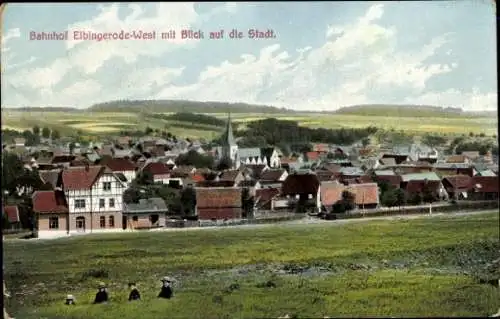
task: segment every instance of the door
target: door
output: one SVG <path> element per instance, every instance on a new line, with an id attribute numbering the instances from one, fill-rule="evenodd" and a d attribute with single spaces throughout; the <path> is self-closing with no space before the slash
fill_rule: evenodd
<path id="1" fill-rule="evenodd" d="M 77 231 L 81 232 L 85 232 L 86 224 L 85 217 L 84 217 L 81 216 L 76 218 L 76 227 Z"/>
<path id="2" fill-rule="evenodd" d="M 122 216 L 122 226 L 123 230 L 127 229 L 127 216 Z"/>

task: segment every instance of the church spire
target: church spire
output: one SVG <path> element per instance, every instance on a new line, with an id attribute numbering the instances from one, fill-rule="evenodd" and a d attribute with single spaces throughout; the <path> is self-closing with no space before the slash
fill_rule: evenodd
<path id="1" fill-rule="evenodd" d="M 236 145 L 236 143 L 234 137 L 231 121 L 231 115 L 229 111 L 228 116 L 227 123 L 225 132 L 223 136 L 223 140 L 222 141 L 225 146 L 232 146 Z"/>

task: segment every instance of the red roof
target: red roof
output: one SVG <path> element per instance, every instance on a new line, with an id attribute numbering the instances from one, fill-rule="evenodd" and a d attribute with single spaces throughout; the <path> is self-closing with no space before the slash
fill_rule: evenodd
<path id="1" fill-rule="evenodd" d="M 464 190 L 466 191 L 471 189 L 471 185 L 472 179 L 470 176 L 466 175 L 454 175 L 452 176 L 447 176 L 443 178 L 443 184 L 447 186 L 451 186 L 453 191 L 458 190 Z"/>
<path id="2" fill-rule="evenodd" d="M 270 169 L 265 171 L 261 174 L 259 179 L 265 181 L 278 181 L 283 175 L 286 171 L 287 170 L 281 169 Z"/>
<path id="3" fill-rule="evenodd" d="M 329 146 L 328 144 L 318 143 L 317 144 L 313 144 L 313 151 L 317 152 L 321 152 L 326 153 L 329 151 Z"/>
<path id="4" fill-rule="evenodd" d="M 306 156 L 309 161 L 315 161 L 319 159 L 320 157 L 320 152 L 314 151 L 310 152 L 308 152 L 307 151 Z"/>
<path id="5" fill-rule="evenodd" d="M 33 203 L 33 211 L 36 213 L 64 213 L 68 212 L 68 207 L 63 193 L 59 191 L 37 191 L 32 195 Z"/>
<path id="6" fill-rule="evenodd" d="M 362 184 L 356 184 L 350 185 L 347 189 L 352 192 L 355 196 L 355 202 L 357 205 L 368 204 L 378 204 L 379 202 L 378 185 L 375 183 L 364 183 Z"/>
<path id="7" fill-rule="evenodd" d="M 196 194 L 197 206 L 200 208 L 220 208 L 237 207 L 241 207 L 241 198 L 242 188 L 231 188 L 196 188 Z"/>
<path id="8" fill-rule="evenodd" d="M 104 166 L 88 166 L 84 167 L 70 167 L 62 171 L 63 190 L 76 190 L 87 189 L 91 188 L 101 174 L 104 170 Z"/>
<path id="9" fill-rule="evenodd" d="M 271 202 L 274 197 L 278 196 L 280 192 L 280 188 L 267 188 L 263 189 L 260 189 L 256 190 L 255 197 L 256 198 L 258 207 L 266 209 L 270 209 L 271 207 Z"/>
<path id="10" fill-rule="evenodd" d="M 192 180 L 196 182 L 200 182 L 205 180 L 205 176 L 204 178 L 203 174 L 197 173 L 199 174 L 191 174 L 190 176 Z"/>
<path id="11" fill-rule="evenodd" d="M 318 189 L 320 185 L 318 177 L 314 174 L 293 174 L 288 176 L 284 182 L 282 187 L 282 191 L 283 195 L 296 195 L 300 194 L 304 195 L 309 194 L 317 194 Z"/>
<path id="12" fill-rule="evenodd" d="M 137 167 L 133 162 L 125 158 L 113 158 L 109 160 L 104 164 L 108 167 L 114 172 L 133 171 L 135 171 Z"/>
<path id="13" fill-rule="evenodd" d="M 150 162 L 152 163 L 148 163 L 143 169 L 144 171 L 148 171 L 153 175 L 165 175 L 170 173 L 170 169 L 167 164 L 160 162 Z"/>
<path id="14" fill-rule="evenodd" d="M 337 182 L 331 181 L 329 182 L 322 182 L 321 185 L 320 196 L 321 194 L 321 203 L 326 206 L 330 206 L 334 204 L 338 201 L 342 199 L 342 193 L 345 189 L 345 186 Z"/>
<path id="15" fill-rule="evenodd" d="M 8 206 L 4 206 L 4 212 L 7 216 L 9 223 L 15 223 L 20 221 L 18 206 L 16 205 L 10 205 Z"/>

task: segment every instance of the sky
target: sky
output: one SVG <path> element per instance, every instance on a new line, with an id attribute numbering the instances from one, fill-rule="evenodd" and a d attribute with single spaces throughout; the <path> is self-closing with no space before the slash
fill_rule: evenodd
<path id="1" fill-rule="evenodd" d="M 344 106 L 364 104 L 407 104 L 458 107 L 468 111 L 497 110 L 496 24 L 494 9 L 490 0 L 461 1 L 369 2 L 302 2 L 131 3 L 9 4 L 3 12 L 1 56 L 1 107 L 49 106 L 85 108 L 97 103 L 115 100 L 180 99 L 200 101 L 239 102 L 270 105 L 298 110 L 335 110 Z M 75 39 L 74 31 L 92 32 L 96 34 L 155 32 L 157 38 L 101 41 Z M 68 31 L 68 40 L 32 40 L 30 34 Z M 274 37 L 253 39 L 247 36 L 250 29 L 273 30 Z M 180 30 L 204 31 L 204 39 L 180 39 Z M 170 30 L 177 30 L 176 39 L 162 39 L 162 34 Z M 240 39 L 229 38 L 229 32 L 235 28 L 245 36 Z M 210 39 L 209 33 L 224 30 L 223 39 Z"/>

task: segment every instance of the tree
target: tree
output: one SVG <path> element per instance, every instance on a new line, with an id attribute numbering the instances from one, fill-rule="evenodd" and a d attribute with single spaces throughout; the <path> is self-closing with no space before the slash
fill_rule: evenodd
<path id="1" fill-rule="evenodd" d="M 436 201 L 437 200 L 437 196 L 436 195 L 428 183 L 425 183 L 422 194 L 422 201 L 426 203 L 431 203 Z"/>
<path id="2" fill-rule="evenodd" d="M 413 193 L 410 197 L 408 201 L 408 203 L 412 204 L 413 205 L 421 205 L 423 200 L 423 197 L 421 193 L 419 192 L 417 193 Z"/>
<path id="3" fill-rule="evenodd" d="M 138 203 L 141 198 L 141 193 L 139 189 L 135 188 L 129 188 L 125 190 L 123 194 L 123 199 L 124 203 L 128 204 L 133 203 Z"/>
<path id="4" fill-rule="evenodd" d="M 370 139 L 367 137 L 366 137 L 362 139 L 361 142 L 361 143 L 364 148 L 368 146 L 370 143 Z"/>
<path id="5" fill-rule="evenodd" d="M 399 207 L 404 206 L 406 203 L 407 198 L 406 194 L 404 190 L 400 188 L 398 188 L 395 190 L 396 198 L 396 205 Z"/>
<path id="6" fill-rule="evenodd" d="M 167 205 L 170 212 L 174 214 L 183 214 L 183 209 L 181 201 L 180 191 L 176 189 L 172 188 L 167 185 L 162 185 L 155 188 L 155 195 L 163 199 Z"/>
<path id="7" fill-rule="evenodd" d="M 76 149 L 76 144 L 73 142 L 72 141 L 69 145 L 70 156 L 71 155 L 73 155 L 74 151 L 75 147 Z"/>
<path id="8" fill-rule="evenodd" d="M 154 183 L 154 179 L 152 173 L 149 171 L 141 171 L 135 181 L 140 185 L 151 185 Z"/>
<path id="9" fill-rule="evenodd" d="M 332 205 L 331 214 L 342 214 L 346 212 L 346 208 L 343 202 L 342 201 L 338 201 Z"/>
<path id="10" fill-rule="evenodd" d="M 51 130 L 47 127 L 43 127 L 42 130 L 42 136 L 43 138 L 47 138 L 48 139 L 51 135 Z"/>
<path id="11" fill-rule="evenodd" d="M 344 205 L 347 211 L 351 210 L 355 208 L 355 195 L 352 193 L 348 191 L 343 191 L 342 194 L 342 202 Z"/>
<path id="12" fill-rule="evenodd" d="M 445 144 L 447 141 L 447 139 L 443 136 L 438 135 L 434 134 L 425 134 L 422 138 L 422 143 L 429 146 L 429 147 L 433 147 Z"/>
<path id="13" fill-rule="evenodd" d="M 397 205 L 397 199 L 396 190 L 394 189 L 390 189 L 382 193 L 381 200 L 382 205 L 388 207 L 393 207 Z"/>
<path id="14" fill-rule="evenodd" d="M 26 130 L 22 132 L 22 135 L 25 140 L 25 145 L 28 146 L 33 146 L 39 144 L 40 140 L 39 136 L 34 135 L 30 130 Z"/>
<path id="15" fill-rule="evenodd" d="M 179 155 L 176 160 L 176 165 L 184 165 L 189 166 L 189 165 L 193 166 L 197 168 L 212 168 L 214 164 L 214 160 L 212 156 L 201 154 L 194 150 L 191 150 L 187 152 L 187 153 Z"/>
<path id="16" fill-rule="evenodd" d="M 147 126 L 144 132 L 146 136 L 147 135 L 150 135 L 154 131 L 151 127 Z"/>
<path id="17" fill-rule="evenodd" d="M 51 137 L 54 140 L 56 140 L 60 138 L 60 132 L 57 130 L 52 130 Z"/>
<path id="18" fill-rule="evenodd" d="M 243 214 L 244 218 L 248 218 L 252 216 L 253 216 L 254 202 L 254 200 L 253 195 L 252 197 L 248 188 L 243 188 L 242 191 L 241 197 Z"/>
<path id="19" fill-rule="evenodd" d="M 38 136 L 40 135 L 40 131 L 41 131 L 39 126 L 37 125 L 35 125 L 32 130 L 34 135 Z"/>
<path id="20" fill-rule="evenodd" d="M 233 166 L 232 160 L 230 158 L 224 157 L 219 161 L 217 165 L 216 170 L 223 171 L 221 170 L 226 170 L 232 168 Z"/>
<path id="21" fill-rule="evenodd" d="M 2 157 L 2 190 L 5 190 L 12 194 L 16 193 L 19 183 L 19 176 L 24 175 L 25 171 L 23 164 L 19 157 L 15 154 L 10 152 L 3 152 Z"/>
<path id="22" fill-rule="evenodd" d="M 196 193 L 194 188 L 192 187 L 187 187 L 183 189 L 182 188 L 180 195 L 180 200 L 183 210 L 184 215 L 186 215 L 190 216 L 195 214 L 196 202 Z"/>

